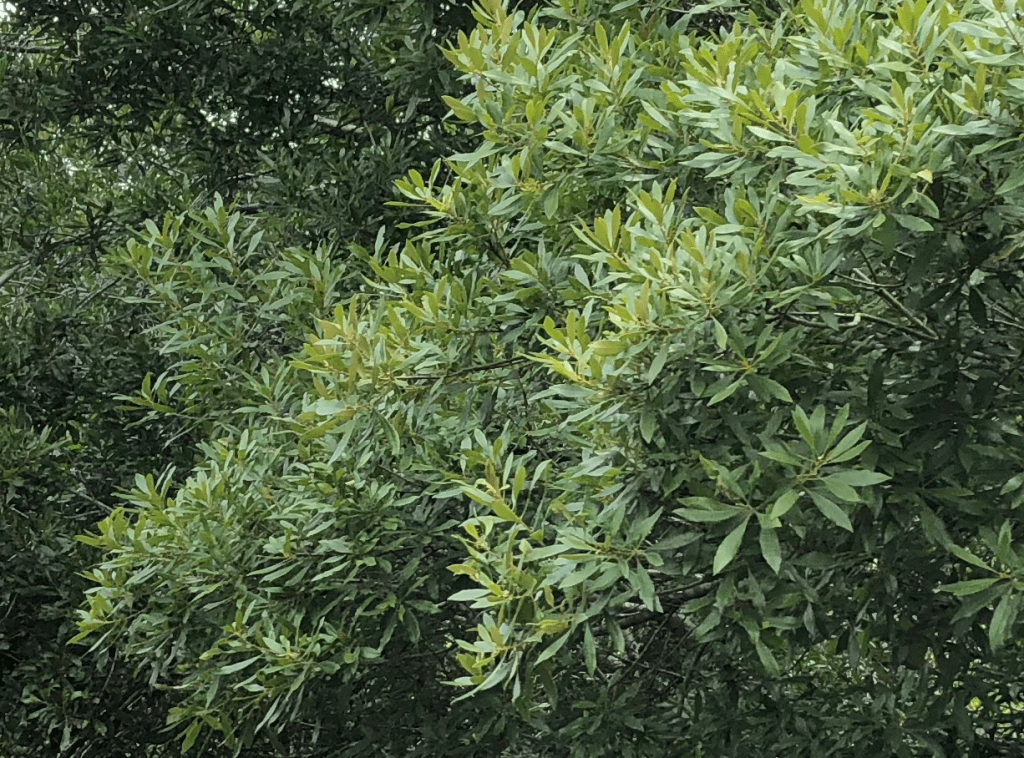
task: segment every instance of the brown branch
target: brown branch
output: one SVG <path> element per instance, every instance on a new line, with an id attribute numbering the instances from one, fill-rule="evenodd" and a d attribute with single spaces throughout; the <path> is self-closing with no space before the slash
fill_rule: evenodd
<path id="1" fill-rule="evenodd" d="M 901 302 L 882 286 L 868 279 L 861 272 L 854 270 L 858 277 L 849 279 L 853 282 L 874 292 L 905 317 L 909 320 L 931 340 L 936 341 L 940 338 L 929 325 L 922 320 Z"/>
<path id="2" fill-rule="evenodd" d="M 646 610 L 637 613 L 618 622 L 619 626 L 624 629 L 641 625 L 656 620 L 678 634 L 688 634 L 692 632 L 692 628 L 687 622 L 675 615 L 679 608 L 686 602 L 703 597 L 718 588 L 718 581 L 707 581 L 697 583 L 672 592 L 663 593 L 659 597 L 671 610 L 661 612 Z"/>
<path id="3" fill-rule="evenodd" d="M 441 374 L 432 375 L 428 374 L 424 375 L 418 374 L 398 376 L 397 379 L 405 381 L 432 381 L 432 380 L 453 378 L 470 374 L 503 368 L 517 364 L 524 363 L 528 360 L 527 356 L 518 356 L 504 360 L 475 366 L 472 366 Z"/>

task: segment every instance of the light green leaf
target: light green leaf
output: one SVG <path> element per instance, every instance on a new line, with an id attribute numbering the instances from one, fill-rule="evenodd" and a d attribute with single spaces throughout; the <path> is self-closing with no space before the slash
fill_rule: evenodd
<path id="1" fill-rule="evenodd" d="M 769 141 L 786 143 L 790 142 L 791 138 L 787 136 L 759 127 L 751 125 L 747 125 L 747 129 L 756 136 Z"/>
<path id="2" fill-rule="evenodd" d="M 862 437 L 867 427 L 867 422 L 865 421 L 846 434 L 834 448 L 829 453 L 828 460 L 832 462 L 838 462 L 838 457 L 852 448 Z"/>
<path id="3" fill-rule="evenodd" d="M 727 333 L 723 325 L 716 319 L 712 319 L 714 329 L 716 345 L 720 351 L 725 351 L 727 344 Z"/>
<path id="4" fill-rule="evenodd" d="M 710 523 L 726 521 L 739 513 L 742 509 L 732 506 L 723 506 L 722 510 L 686 509 L 687 508 L 673 510 L 675 514 L 686 520 L 703 523 Z"/>
<path id="5" fill-rule="evenodd" d="M 718 392 L 709 400 L 708 405 L 711 406 L 715 405 L 733 395 L 743 384 L 743 380 L 737 380 Z"/>
<path id="6" fill-rule="evenodd" d="M 934 227 L 927 221 L 921 218 L 905 214 L 900 214 L 894 213 L 892 216 L 898 224 L 912 231 L 925 233 L 934 231 Z"/>
<path id="7" fill-rule="evenodd" d="M 989 571 L 994 571 L 990 566 L 970 551 L 958 545 L 953 544 L 947 549 L 957 557 L 966 562 Z"/>
<path id="8" fill-rule="evenodd" d="M 743 537 L 749 521 L 749 515 L 743 521 L 728 534 L 719 546 L 714 557 L 713 564 L 713 573 L 718 574 L 734 559 L 742 542 Z"/>
<path id="9" fill-rule="evenodd" d="M 763 396 L 767 396 L 775 398 L 787 403 L 792 403 L 792 398 L 788 390 L 781 384 L 769 378 L 755 374 L 751 374 L 746 377 L 746 381 L 754 391 Z"/>
<path id="10" fill-rule="evenodd" d="M 1000 495 L 1003 495 L 1011 493 L 1021 488 L 1024 484 L 1024 473 L 1016 475 L 1008 480 L 1002 487 L 1000 490 Z"/>
<path id="11" fill-rule="evenodd" d="M 641 414 L 640 425 L 641 436 L 645 442 L 650 443 L 657 428 L 657 420 L 653 411 L 649 409 L 645 408 Z"/>
<path id="12" fill-rule="evenodd" d="M 1024 185 L 1024 170 L 1014 168 L 1008 177 L 996 190 L 996 195 L 1004 195 L 1010 193 Z"/>
<path id="13" fill-rule="evenodd" d="M 520 517 L 506 504 L 500 499 L 474 486 L 462 484 L 460 487 L 464 494 L 476 502 L 488 507 L 500 518 L 507 521 L 511 521 L 521 523 Z"/>
<path id="14" fill-rule="evenodd" d="M 792 412 L 792 418 L 799 434 L 812 450 L 815 450 L 814 436 L 812 432 L 810 420 L 803 409 L 799 406 L 795 406 Z"/>
<path id="15" fill-rule="evenodd" d="M 842 453 L 837 454 L 833 454 L 828 458 L 827 462 L 831 464 L 836 464 L 857 458 L 865 449 L 871 445 L 871 440 L 864 440 L 855 445 L 850 449 Z"/>
<path id="16" fill-rule="evenodd" d="M 843 481 L 832 476 L 827 476 L 820 480 L 831 493 L 840 499 L 849 502 L 858 502 L 860 498 L 857 492 L 848 484 Z"/>
<path id="17" fill-rule="evenodd" d="M 865 470 L 850 470 L 832 473 L 826 479 L 837 482 L 841 482 L 852 487 L 863 487 L 875 485 L 890 480 L 889 476 L 876 472 Z"/>
<path id="18" fill-rule="evenodd" d="M 489 596 L 491 591 L 485 588 L 471 588 L 456 592 L 448 598 L 450 601 L 461 602 L 477 600 Z"/>
<path id="19" fill-rule="evenodd" d="M 259 660 L 261 660 L 262 656 L 255 656 L 248 659 L 218 668 L 216 672 L 217 675 L 228 675 L 236 672 L 246 667 Z"/>
<path id="20" fill-rule="evenodd" d="M 189 726 L 185 732 L 182 744 L 182 753 L 188 752 L 194 744 L 200 732 L 202 724 L 201 720 L 195 719 Z"/>
<path id="21" fill-rule="evenodd" d="M 534 662 L 535 665 L 543 662 L 554 656 L 566 643 L 574 631 L 571 628 L 559 637 L 542 651 Z"/>
<path id="22" fill-rule="evenodd" d="M 641 600 L 648 609 L 652 611 L 661 610 L 655 592 L 655 587 L 651 578 L 645 568 L 641 564 L 636 564 L 631 571 L 631 576 L 635 577 L 636 581 L 631 583 L 636 589 Z"/>
<path id="23" fill-rule="evenodd" d="M 648 384 L 653 384 L 661 372 L 665 365 L 669 354 L 669 343 L 664 343 L 652 361 L 647 374 L 647 380 Z"/>
<path id="24" fill-rule="evenodd" d="M 802 492 L 795 490 L 789 490 L 780 495 L 772 506 L 769 512 L 770 517 L 776 519 L 780 518 L 791 510 L 798 500 Z"/>

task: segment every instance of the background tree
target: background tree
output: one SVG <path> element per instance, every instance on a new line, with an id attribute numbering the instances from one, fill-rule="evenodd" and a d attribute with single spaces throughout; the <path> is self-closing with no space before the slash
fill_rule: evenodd
<path id="1" fill-rule="evenodd" d="M 263 259 L 328 261 L 342 249 L 332 240 L 373 239 L 395 176 L 459 144 L 459 130 L 441 121 L 445 110 L 436 93 L 451 89 L 437 46 L 470 19 L 462 9 L 441 3 L 312 3 L 280 9 L 272 3 L 16 3 L 5 4 L 0 27 L 0 194 L 0 449 L 5 461 L 0 482 L 0 556 L 6 568 L 0 587 L 0 748 L 5 755 L 154 755 L 177 750 L 164 726 L 175 698 L 156 691 L 115 653 L 82 658 L 88 648 L 67 648 L 90 554 L 72 538 L 108 513 L 138 471 L 191 467 L 198 444 L 228 410 L 250 403 L 248 385 L 224 392 L 224 375 L 189 394 L 175 380 L 182 345 L 165 341 L 159 326 L 174 316 L 197 340 L 221 349 L 219 369 L 259 371 L 263 364 L 298 347 L 313 315 L 300 310 L 287 325 L 248 304 L 214 332 L 202 326 L 208 314 L 223 311 L 226 290 L 211 291 L 185 315 L 151 294 L 149 286 L 119 260 L 146 219 L 197 212 L 219 197 L 262 218 Z M 146 418 L 124 406 L 150 372 L 175 386 L 176 412 Z M 230 293 L 252 295 L 252 282 L 237 281 Z M 241 323 L 255 313 L 262 321 Z"/>

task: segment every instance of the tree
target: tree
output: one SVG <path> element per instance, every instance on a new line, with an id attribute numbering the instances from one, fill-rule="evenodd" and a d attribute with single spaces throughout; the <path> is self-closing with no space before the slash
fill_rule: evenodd
<path id="1" fill-rule="evenodd" d="M 217 732 L 237 748 L 264 732 L 315 743 L 309 723 L 320 710 L 331 756 L 365 751 L 362 728 L 384 754 L 478 754 L 504 744 L 529 755 L 1018 755 L 1021 645 L 1016 632 L 1022 574 L 1017 513 L 1024 491 L 1020 242 L 1024 28 L 1012 2 L 1000 0 L 814 0 L 734 8 L 735 22 L 636 0 L 561 0 L 526 17 L 490 0 L 474 11 L 477 27 L 445 53 L 473 90 L 445 103 L 481 134 L 477 146 L 398 182 L 418 237 L 400 245 L 354 246 L 350 265 L 373 273 L 359 289 L 347 278 L 335 308 L 279 382 L 296 400 L 227 425 L 182 486 L 148 478 L 88 541 L 103 550 L 79 636 L 114 647 L 184 696 L 171 717 L 183 726 L 185 744 Z M 439 703 L 433 683 L 445 677 L 464 687 L 465 700 Z M 153 235 L 136 259 L 174 244 L 167 232 Z M 431 693 L 425 705 L 405 686 L 411 677 Z M 448 731 L 423 730 L 428 712 Z M 413 719 L 395 720 L 411 695 Z"/>
<path id="2" fill-rule="evenodd" d="M 222 349 L 219 371 L 253 371 L 300 346 L 312 312 L 300 309 L 286 325 L 260 305 L 245 304 L 237 315 L 263 320 L 206 331 L 202 321 L 224 307 L 208 300 L 183 316 L 153 294 L 123 260 L 127 242 L 166 213 L 203 215 L 220 197 L 261 217 L 262 257 L 328 262 L 344 239 L 373 240 L 395 176 L 460 144 L 460 129 L 442 120 L 446 108 L 435 93 L 451 91 L 437 46 L 470 18 L 460 8 L 432 2 L 307 3 L 300 14 L 270 3 L 41 3 L 6 3 L 0 13 L 0 363 L 0 561 L 0 755 L 162 755 L 177 751 L 165 721 L 176 694 L 157 691 L 115 652 L 67 646 L 92 554 L 73 538 L 108 514 L 139 471 L 190 470 L 199 444 L 226 412 L 250 401 L 247 391 L 223 392 L 224 375 L 187 394 L 188 364 L 173 373 L 180 345 L 162 342 L 165 318 Z M 174 413 L 141 414 L 125 401 L 150 381 L 159 393 L 174 385 Z M 253 293 L 252 282 L 234 281 L 231 293 Z"/>

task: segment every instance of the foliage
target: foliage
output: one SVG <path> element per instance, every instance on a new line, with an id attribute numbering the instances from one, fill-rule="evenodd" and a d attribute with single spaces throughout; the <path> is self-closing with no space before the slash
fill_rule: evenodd
<path id="1" fill-rule="evenodd" d="M 5 200 L 0 217 L 6 235 L 0 246 L 0 456 L 0 520 L 4 535 L 0 550 L 5 569 L 0 585 L 0 709 L 0 749 L 6 756 L 81 751 L 91 738 L 110 751 L 167 738 L 159 733 L 165 702 L 131 680 L 130 671 L 107 654 L 94 661 L 64 643 L 75 632 L 71 616 L 87 583 L 75 573 L 88 566 L 88 550 L 74 542 L 74 535 L 108 513 L 112 491 L 128 484 L 139 467 L 163 466 L 168 452 L 189 464 L 192 451 L 166 450 L 161 443 L 160 425 L 134 426 L 114 394 L 134 392 L 145 372 L 160 360 L 138 329 L 139 309 L 125 307 L 115 296 L 127 293 L 121 282 L 98 268 L 98 259 L 117 232 L 116 223 L 146 210 L 134 193 L 117 190 L 113 173 L 87 162 L 72 142 L 43 153 L 16 147 L 0 151 L 0 190 Z"/>
<path id="2" fill-rule="evenodd" d="M 531 755 L 1012 755 L 1018 752 L 1022 558 L 1017 514 L 1024 490 L 1021 287 L 1024 28 L 1013 0 L 815 0 L 754 10 L 725 25 L 637 0 L 560 0 L 528 17 L 489 0 L 474 12 L 478 26 L 445 53 L 473 91 L 444 102 L 481 135 L 476 147 L 398 182 L 416 239 L 354 248 L 346 282 L 300 358 L 278 369 L 291 399 L 223 426 L 183 485 L 146 477 L 87 542 L 105 550 L 79 624 L 83 638 L 114 647 L 183 697 L 172 714 L 186 744 L 217 731 L 238 748 L 260 733 L 313 743 L 319 714 L 330 754 L 355 754 L 363 728 L 382 754 L 484 754 L 506 744 Z M 400 719 L 411 679 L 429 693 L 407 722 Z M 151 287 L 194 299 L 203 292 L 167 275 Z M 297 294 L 331 290 L 327 274 L 308 270 Z M 447 703 L 434 686 L 445 677 L 464 687 L 465 700 Z M 417 731 L 432 712 L 441 732 Z"/>
<path id="3" fill-rule="evenodd" d="M 226 305 L 209 299 L 173 308 L 127 264 L 126 248 L 147 220 L 169 213 L 211 221 L 198 207 L 228 218 L 219 198 L 261 214 L 262 256 L 325 266 L 338 251 L 329 237 L 372 239 L 394 176 L 460 143 L 460 129 L 441 120 L 446 109 L 436 93 L 452 91 L 436 45 L 469 19 L 462 9 L 428 1 L 308 3 L 303 13 L 239 3 L 40 3 L 29 0 L 0 7 L 0 391 L 0 523 L 5 528 L 0 547 L 0 755 L 165 755 L 178 750 L 165 719 L 177 696 L 156 690 L 115 652 L 68 646 L 92 551 L 72 538 L 108 514 L 139 471 L 192 468 L 199 443 L 251 398 L 246 385 L 231 393 L 216 371 L 257 374 L 298 346 L 312 319 L 312 310 L 274 312 L 244 302 L 232 319 L 209 331 L 203 322 Z M 193 268 L 183 286 L 230 284 L 206 296 L 255 296 L 255 285 Z M 124 402 L 143 386 L 158 394 L 174 386 L 174 413 L 141 414 Z M 205 370 L 196 363 L 205 342 L 215 347 Z M 166 331 L 165 322 L 190 334 L 189 346 Z M 242 249 L 240 263 L 264 274 Z"/>
<path id="4" fill-rule="evenodd" d="M 39 145 L 53 124 L 86 140 L 97 156 L 131 177 L 166 174 L 185 187 L 185 195 L 240 197 L 290 227 L 292 243 L 316 243 L 330 234 L 345 240 L 373 234 L 382 201 L 390 196 L 392 177 L 458 143 L 458 133 L 440 123 L 444 111 L 438 95 L 452 91 L 452 75 L 440 62 L 437 44 L 468 23 L 466 11 L 438 0 L 368 0 L 236 3 L 201 0 L 170 6 L 157 2 L 76 4 L 43 0 L 18 0 L 14 5 L 10 51 L 49 63 L 13 80 L 8 117 L 20 139 Z"/>

